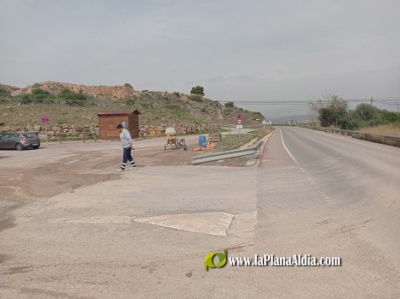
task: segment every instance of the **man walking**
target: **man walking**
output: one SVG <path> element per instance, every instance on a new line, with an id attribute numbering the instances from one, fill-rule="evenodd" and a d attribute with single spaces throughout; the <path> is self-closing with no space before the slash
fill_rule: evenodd
<path id="1" fill-rule="evenodd" d="M 120 137 L 123 149 L 123 158 L 122 163 L 119 170 L 117 171 L 124 171 L 126 167 L 127 163 L 127 161 L 131 161 L 130 162 L 132 169 L 137 169 L 137 167 L 131 153 L 131 150 L 133 150 L 133 140 L 132 140 L 130 132 L 126 129 L 120 124 L 118 124 L 116 128 L 120 133 Z"/>

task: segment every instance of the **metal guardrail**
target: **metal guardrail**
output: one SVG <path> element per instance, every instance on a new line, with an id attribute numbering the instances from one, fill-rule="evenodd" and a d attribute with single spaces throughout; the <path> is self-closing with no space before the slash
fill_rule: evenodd
<path id="1" fill-rule="evenodd" d="M 321 130 L 328 133 L 332 133 L 336 134 L 335 133 L 347 136 L 353 136 L 353 133 L 357 132 L 355 131 L 339 129 L 330 128 L 326 128 Z"/>
<path id="2" fill-rule="evenodd" d="M 310 129 L 312 129 L 329 133 L 345 135 L 346 136 L 351 136 L 352 138 L 369 141 L 377 143 L 385 144 L 400 147 L 400 136 L 388 135 L 381 135 L 356 131 L 338 129 L 334 128 L 328 128 L 310 127 Z"/>
<path id="3" fill-rule="evenodd" d="M 242 149 L 232 150 L 214 153 L 212 154 L 194 157 L 191 158 L 191 164 L 193 165 L 220 160 L 252 155 L 256 154 L 258 152 L 258 148 L 262 145 L 262 141 L 260 140 L 259 140 L 252 146 L 248 148 Z"/>
<path id="4" fill-rule="evenodd" d="M 378 143 L 400 147 L 400 136 L 386 135 L 381 135 L 369 133 L 358 132 L 354 132 L 352 136 L 354 138 L 373 142 Z"/>

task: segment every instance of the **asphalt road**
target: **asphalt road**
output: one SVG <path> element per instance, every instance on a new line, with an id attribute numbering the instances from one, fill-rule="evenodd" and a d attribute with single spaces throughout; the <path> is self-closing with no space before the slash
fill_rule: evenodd
<path id="1" fill-rule="evenodd" d="M 92 185 L 73 188 L 67 192 L 27 202 L 11 211 L 12 221 L 0 234 L 0 298 L 294 298 L 400 298 L 400 241 L 398 232 L 400 227 L 400 149 L 339 136 L 302 129 L 281 127 L 276 129 L 265 145 L 258 166 L 248 167 L 197 166 L 181 165 L 159 166 L 155 163 Z M 116 167 L 98 162 L 90 164 L 78 159 L 112 158 L 113 144 L 86 145 L 87 157 L 81 147 L 53 147 L 49 159 L 44 148 L 41 152 L 24 152 L 33 166 L 52 162 L 81 167 L 85 175 L 109 175 Z M 254 257 L 255 254 L 291 257 L 296 254 L 315 257 L 341 257 L 341 267 L 290 266 L 236 267 L 229 265 L 229 257 Z M 224 268 L 204 270 L 204 258 L 210 251 L 219 253 L 228 250 L 228 262 Z M 0 168 L 9 170 L 13 161 L 24 162 L 21 153 L 5 152 L 9 157 L 0 160 Z M 160 141 L 137 141 L 138 157 L 153 147 L 160 148 Z M 16 166 L 22 174 L 24 167 Z"/>
<path id="2" fill-rule="evenodd" d="M 270 272 L 265 272 L 258 286 L 261 290 L 277 293 L 282 292 L 281 280 L 290 281 L 290 285 L 283 293 L 289 297 L 314 297 L 341 298 L 345 297 L 358 298 L 398 298 L 400 293 L 400 239 L 398 235 L 400 227 L 400 149 L 383 145 L 366 142 L 346 137 L 312 131 L 307 129 L 282 127 L 277 129 L 268 142 L 258 174 L 257 219 L 256 240 L 269 240 L 256 245 L 256 252 L 271 252 L 286 256 L 294 253 L 306 253 L 316 256 L 341 256 L 343 266 L 336 268 L 320 268 L 274 269 Z M 262 284 L 264 278 L 268 279 L 268 284 Z"/>

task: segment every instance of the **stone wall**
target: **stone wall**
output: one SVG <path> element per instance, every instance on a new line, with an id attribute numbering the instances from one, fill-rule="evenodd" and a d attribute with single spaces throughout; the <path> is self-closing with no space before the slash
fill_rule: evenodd
<path id="1" fill-rule="evenodd" d="M 164 136 L 165 129 L 168 127 L 174 127 L 178 135 L 193 134 L 199 132 L 208 132 L 216 129 L 220 126 L 216 125 L 200 124 L 201 125 L 193 124 L 174 124 L 170 125 L 166 124 L 161 124 L 157 125 L 140 125 L 139 134 L 140 138 L 147 138 Z M 99 135 L 99 129 L 97 124 L 75 125 L 68 125 L 64 124 L 62 125 L 56 124 L 56 125 L 47 125 L 47 133 L 49 138 L 55 138 L 60 135 L 64 137 L 75 136 L 80 136 L 84 132 L 93 135 Z M 46 134 L 46 125 L 27 125 L 25 126 L 0 126 L 0 132 L 4 131 L 5 132 L 36 132 L 40 137 L 44 137 Z"/>

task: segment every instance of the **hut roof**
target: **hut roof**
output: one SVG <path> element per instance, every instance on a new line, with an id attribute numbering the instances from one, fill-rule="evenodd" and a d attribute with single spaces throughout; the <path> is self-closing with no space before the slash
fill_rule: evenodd
<path id="1" fill-rule="evenodd" d="M 116 110 L 108 110 L 100 111 L 96 114 L 99 115 L 122 115 L 133 114 L 137 114 L 137 115 L 141 114 L 138 110 L 124 109 L 120 109 Z"/>

